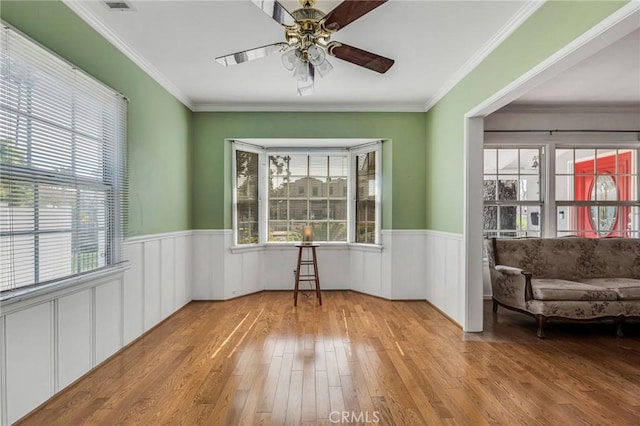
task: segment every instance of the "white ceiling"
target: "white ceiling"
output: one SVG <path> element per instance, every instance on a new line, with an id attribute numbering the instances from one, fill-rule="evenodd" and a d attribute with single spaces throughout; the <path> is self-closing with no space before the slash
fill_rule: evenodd
<path id="1" fill-rule="evenodd" d="M 383 75 L 331 57 L 334 70 L 325 79 L 317 78 L 314 96 L 297 97 L 295 80 L 283 66 L 278 55 L 230 67 L 224 67 L 214 61 L 215 57 L 284 40 L 283 28 L 248 0 L 224 1 L 154 1 L 132 0 L 135 12 L 113 12 L 100 1 L 65 0 L 72 9 L 124 51 L 188 106 L 195 110 L 382 110 L 421 111 L 455 84 L 538 7 L 541 2 L 513 1 L 426 1 L 390 0 L 336 34 L 331 38 L 396 60 L 395 65 Z M 341 2 L 336 0 L 320 0 L 316 7 L 326 12 Z M 281 1 L 290 10 L 297 8 L 297 1 Z"/>
<path id="2" fill-rule="evenodd" d="M 588 105 L 618 106 L 627 104 L 640 105 L 640 28 L 610 45 L 547 82 L 535 88 L 518 99 L 513 105 L 547 105 L 558 104 L 579 106 Z"/>

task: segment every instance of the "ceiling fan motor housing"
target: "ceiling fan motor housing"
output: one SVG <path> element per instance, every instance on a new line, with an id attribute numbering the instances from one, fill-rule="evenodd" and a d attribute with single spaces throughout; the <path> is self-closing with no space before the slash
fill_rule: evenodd
<path id="1" fill-rule="evenodd" d="M 285 39 L 290 46 L 295 46 L 303 50 L 313 45 L 318 45 L 326 48 L 332 32 L 326 29 L 322 24 L 322 19 L 326 15 L 322 11 L 310 7 L 306 7 L 292 12 L 291 15 L 297 20 L 296 25 L 285 27 Z"/>

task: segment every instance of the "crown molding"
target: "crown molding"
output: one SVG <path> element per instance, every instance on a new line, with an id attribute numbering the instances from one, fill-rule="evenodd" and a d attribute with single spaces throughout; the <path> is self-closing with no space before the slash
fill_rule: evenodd
<path id="1" fill-rule="evenodd" d="M 131 60 L 154 80 L 189 109 L 193 111 L 193 105 L 188 96 L 187 96 L 153 65 L 140 55 L 128 44 L 123 40 L 110 28 L 105 24 L 86 6 L 82 0 L 62 0 L 64 4 L 68 7 L 90 26 Z"/>
<path id="2" fill-rule="evenodd" d="M 425 112 L 423 104 L 374 104 L 370 105 L 366 104 L 322 105 L 317 105 L 309 104 L 305 105 L 281 103 L 257 104 L 246 104 L 238 105 L 201 103 L 203 104 L 195 104 L 191 111 L 198 112 Z"/>
<path id="3" fill-rule="evenodd" d="M 544 4 L 546 0 L 528 0 L 504 26 L 459 69 L 454 73 L 450 79 L 446 81 L 434 95 L 430 97 L 423 107 L 423 111 L 428 111 L 485 59 L 534 13 Z"/>
<path id="4" fill-rule="evenodd" d="M 513 113 L 600 113 L 598 114 L 613 113 L 621 114 L 624 113 L 631 113 L 640 114 L 640 103 L 623 103 L 617 104 L 603 103 L 599 104 L 595 103 L 565 103 L 564 104 L 556 103 L 547 104 L 543 103 L 511 103 L 499 110 L 494 114 Z"/>

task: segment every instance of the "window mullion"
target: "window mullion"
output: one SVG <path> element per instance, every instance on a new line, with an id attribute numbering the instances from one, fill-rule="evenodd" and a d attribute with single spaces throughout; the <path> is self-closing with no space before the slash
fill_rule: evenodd
<path id="1" fill-rule="evenodd" d="M 551 143 L 544 146 L 543 161 L 540 162 L 541 168 L 541 178 L 545 177 L 544 194 L 544 209 L 543 236 L 548 237 L 553 237 L 557 236 L 557 221 L 556 186 L 555 172 L 556 170 L 556 145 Z"/>
<path id="2" fill-rule="evenodd" d="M 40 206 L 39 205 L 39 182 L 33 182 L 33 206 L 34 212 L 33 216 L 34 220 L 34 248 L 33 252 L 34 256 L 34 282 L 38 284 L 40 273 L 40 237 L 38 233 L 39 229 L 40 214 L 39 213 Z M 26 142 L 27 146 L 26 155 L 26 162 L 28 169 L 32 168 L 32 159 L 33 151 L 32 147 L 33 133 L 33 126 L 32 119 L 27 119 L 26 124 Z M 32 82 L 28 82 L 26 90 L 26 98 L 27 96 L 26 107 L 27 111 L 30 115 L 32 112 L 32 94 L 33 89 Z M 19 134 L 19 129 L 16 125 L 16 133 Z M 20 140 L 16 136 L 16 141 Z"/>

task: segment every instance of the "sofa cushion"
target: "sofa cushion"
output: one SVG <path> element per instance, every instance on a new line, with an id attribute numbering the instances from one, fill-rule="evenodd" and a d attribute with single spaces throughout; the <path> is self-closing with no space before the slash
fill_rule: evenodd
<path id="1" fill-rule="evenodd" d="M 531 279 L 533 298 L 539 300 L 565 300 L 578 301 L 582 300 L 601 301 L 614 301 L 618 300 L 618 292 L 594 285 L 584 283 L 559 279 L 543 279 Z"/>
<path id="2" fill-rule="evenodd" d="M 586 284 L 593 285 L 615 291 L 617 293 L 620 300 L 636 300 L 640 299 L 640 279 L 624 278 L 594 278 L 590 279 L 580 279 L 579 281 Z"/>
<path id="3" fill-rule="evenodd" d="M 619 301 L 541 301 L 532 299 L 526 303 L 526 310 L 535 315 L 543 315 L 549 317 L 559 317 L 575 319 L 589 319 L 605 317 L 617 317 L 625 313 L 624 304 L 634 305 L 636 301 L 629 301 L 625 302 Z M 626 311 L 631 312 L 635 309 L 631 305 Z"/>

